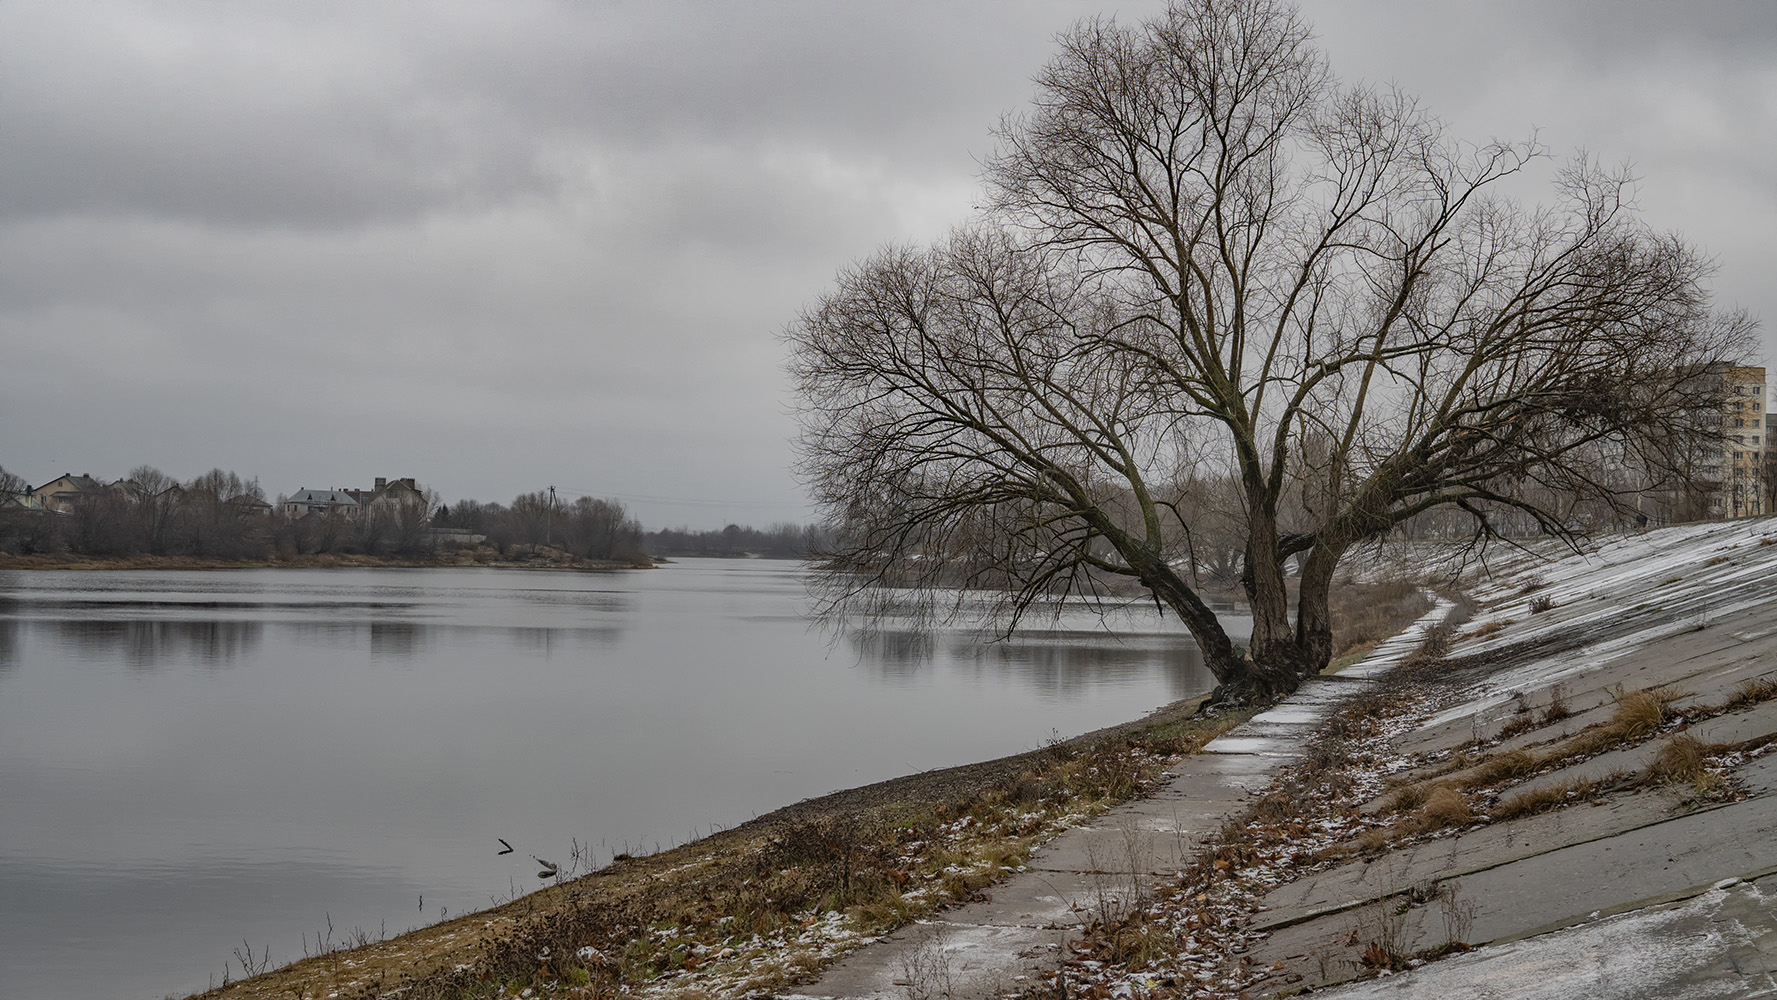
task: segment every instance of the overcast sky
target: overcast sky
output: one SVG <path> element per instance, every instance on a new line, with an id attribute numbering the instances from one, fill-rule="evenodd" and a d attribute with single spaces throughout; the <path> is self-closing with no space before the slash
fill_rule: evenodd
<path id="1" fill-rule="evenodd" d="M 185 479 L 218 465 L 259 479 L 269 495 L 411 475 L 446 495 L 503 501 L 537 487 L 621 498 L 649 527 L 800 520 L 810 516 L 790 472 L 792 431 L 779 331 L 847 265 L 887 242 L 931 239 L 970 215 L 993 123 L 1025 102 L 1058 30 L 1091 13 L 1139 19 L 1159 3 L 862 3 L 268 0 L 0 0 L 0 464 L 36 485 L 66 471 L 112 478 L 143 462 Z M 1559 155 L 1581 148 L 1637 166 L 1646 218 L 1682 232 L 1719 259 L 1718 299 L 1777 320 L 1777 2 L 1310 0 L 1305 7 L 1338 74 L 1414 91 L 1463 138 L 1522 137 L 1532 129 Z"/>

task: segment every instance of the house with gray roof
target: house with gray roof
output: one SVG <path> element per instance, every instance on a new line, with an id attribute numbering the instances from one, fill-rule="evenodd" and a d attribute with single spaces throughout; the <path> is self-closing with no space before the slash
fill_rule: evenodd
<path id="1" fill-rule="evenodd" d="M 303 488 L 285 498 L 282 504 L 286 515 L 293 518 L 302 517 L 317 513 L 325 515 L 355 515 L 360 509 L 359 502 L 352 496 L 350 491 L 334 489 L 321 490 Z"/>
<path id="2" fill-rule="evenodd" d="M 45 508 L 64 513 L 72 512 L 76 502 L 85 496 L 95 495 L 103 491 L 105 487 L 89 475 L 65 474 L 30 491 Z"/>

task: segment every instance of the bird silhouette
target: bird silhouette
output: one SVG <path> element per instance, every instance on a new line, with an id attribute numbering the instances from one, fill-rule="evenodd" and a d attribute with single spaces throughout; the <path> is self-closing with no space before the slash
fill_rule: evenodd
<path id="1" fill-rule="evenodd" d="M 513 853 L 513 847 L 502 838 L 495 838 L 506 848 L 496 854 L 502 856 L 508 854 Z"/>
<path id="2" fill-rule="evenodd" d="M 543 879 L 554 877 L 558 874 L 559 868 L 555 863 L 533 856 L 533 860 L 542 866 L 543 870 L 539 871 L 538 878 Z"/>

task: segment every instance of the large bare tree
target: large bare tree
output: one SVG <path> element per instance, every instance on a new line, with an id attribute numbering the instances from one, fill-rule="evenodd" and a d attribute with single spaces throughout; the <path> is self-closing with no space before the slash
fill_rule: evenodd
<path id="1" fill-rule="evenodd" d="M 1340 561 L 1353 547 L 1431 509 L 1460 510 L 1483 538 L 1506 511 L 1561 536 L 1577 530 L 1554 499 L 1582 494 L 1609 503 L 1649 485 L 1720 424 L 1707 372 L 1746 353 L 1752 324 L 1744 315 L 1714 313 L 1703 285 L 1710 265 L 1680 238 L 1652 231 L 1632 212 L 1629 178 L 1582 157 L 1558 172 L 1551 206 L 1528 209 L 1504 193 L 1542 153 L 1533 143 L 1462 144 L 1400 92 L 1345 86 L 1332 77 L 1295 9 L 1271 0 L 1185 0 L 1148 23 L 1083 22 L 1063 37 L 1030 111 L 1004 121 L 986 174 L 989 207 L 979 224 L 930 249 L 891 248 L 842 275 L 838 286 L 788 332 L 803 409 L 805 472 L 821 504 L 844 530 L 828 576 L 835 615 L 876 598 L 972 589 L 996 593 L 1013 616 L 1060 595 L 1102 596 L 1125 578 L 1184 619 L 1230 699 L 1286 692 L 1326 664 L 1332 647 L 1327 597 Z M 1190 493 L 1210 483 L 1235 483 L 1253 632 L 1242 656 L 1194 586 L 1188 543 L 1204 508 Z M 1285 570 L 1293 556 L 1302 568 L 1293 617 Z"/>

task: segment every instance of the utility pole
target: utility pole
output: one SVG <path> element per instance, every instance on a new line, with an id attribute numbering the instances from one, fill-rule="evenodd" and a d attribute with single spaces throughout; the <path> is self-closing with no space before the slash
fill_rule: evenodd
<path id="1" fill-rule="evenodd" d="M 548 488 L 549 492 L 549 505 L 546 517 L 546 545 L 552 546 L 552 535 L 553 515 L 556 505 L 556 488 L 551 484 Z"/>

